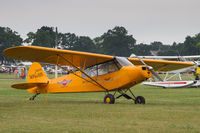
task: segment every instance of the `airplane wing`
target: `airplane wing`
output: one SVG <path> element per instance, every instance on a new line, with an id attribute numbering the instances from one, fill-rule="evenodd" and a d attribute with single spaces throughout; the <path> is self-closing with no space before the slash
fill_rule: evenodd
<path id="1" fill-rule="evenodd" d="M 74 51 L 68 50 L 55 49 L 51 48 L 47 48 L 35 46 L 18 46 L 16 47 L 12 47 L 5 50 L 4 51 L 4 55 L 8 56 L 7 57 L 19 60 L 26 60 L 36 62 L 48 63 L 53 64 L 66 65 L 70 66 L 72 65 L 65 60 L 66 59 L 75 65 L 77 67 L 87 67 L 114 59 L 114 56 L 113 56 L 98 54 L 83 52 Z M 155 60 L 149 59 L 143 59 L 144 62 L 148 65 L 153 67 L 155 71 L 170 71 L 179 69 L 195 65 L 195 63 L 182 62 L 172 61 Z M 127 58 L 135 65 L 144 65 L 136 58 Z M 58 56 L 61 56 L 65 58 L 65 59 L 64 59 Z"/>
<path id="2" fill-rule="evenodd" d="M 18 46 L 16 47 L 12 47 L 5 50 L 4 53 L 7 57 L 19 60 L 25 60 L 34 62 L 38 62 L 54 64 L 65 65 L 71 66 L 72 65 L 67 62 L 63 58 L 59 58 L 58 55 L 60 55 L 78 67 L 87 67 L 114 59 L 114 57 L 112 56 L 97 54 L 89 53 L 85 52 L 81 52 L 68 50 L 55 49 L 51 48 L 47 48 L 35 46 Z"/>
<path id="3" fill-rule="evenodd" d="M 144 59 L 162 59 L 171 60 L 183 58 L 184 59 L 196 59 L 200 58 L 200 55 L 193 55 L 189 56 L 137 56 Z M 133 54 L 129 57 L 134 58 L 135 58 L 137 57 Z"/>
<path id="4" fill-rule="evenodd" d="M 147 65 L 152 66 L 155 71 L 163 71 L 163 72 L 176 70 L 188 67 L 195 65 L 196 64 L 192 62 L 188 62 L 174 61 L 159 60 L 149 59 L 142 59 Z M 135 65 L 142 65 L 142 63 L 138 60 L 140 59 L 134 58 L 129 58 L 129 62 L 130 61 Z"/>

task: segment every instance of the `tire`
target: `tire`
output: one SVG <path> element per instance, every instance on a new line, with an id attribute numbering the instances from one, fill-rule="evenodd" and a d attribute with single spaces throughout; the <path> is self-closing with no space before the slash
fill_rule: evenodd
<path id="1" fill-rule="evenodd" d="M 111 94 L 107 94 L 104 98 L 104 103 L 107 104 L 114 104 L 115 103 L 115 99 L 113 95 Z"/>
<path id="2" fill-rule="evenodd" d="M 145 104 L 145 98 L 142 96 L 138 96 L 137 98 L 136 96 L 135 103 L 136 104 Z"/>

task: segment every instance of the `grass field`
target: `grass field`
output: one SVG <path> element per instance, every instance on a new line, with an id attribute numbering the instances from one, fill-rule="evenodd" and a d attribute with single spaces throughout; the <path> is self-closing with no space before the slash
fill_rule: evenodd
<path id="1" fill-rule="evenodd" d="M 45 103 L 47 96 L 42 94 L 37 97 L 35 101 L 26 101 L 25 99 L 32 96 L 26 91 L 17 90 L 10 88 L 10 85 L 15 82 L 19 82 L 19 80 L 16 81 L 12 80 L 0 80 L 0 133 L 47 133 L 51 132 L 64 133 L 121 133 L 146 132 L 153 133 L 157 132 L 164 133 L 162 132 L 171 133 L 196 133 L 200 132 L 200 88 L 169 89 L 165 89 L 152 87 L 148 87 L 139 85 L 133 88 L 133 92 L 137 95 L 141 95 L 145 97 L 146 101 L 146 105 L 135 105 L 132 101 L 122 98 L 117 100 L 115 104 L 111 105 L 107 105 L 103 103 L 104 93 L 77 93 L 55 94 L 48 94 L 48 103 Z"/>
<path id="2" fill-rule="evenodd" d="M 14 74 L 2 73 L 0 73 L 0 79 L 15 79 L 15 78 Z"/>

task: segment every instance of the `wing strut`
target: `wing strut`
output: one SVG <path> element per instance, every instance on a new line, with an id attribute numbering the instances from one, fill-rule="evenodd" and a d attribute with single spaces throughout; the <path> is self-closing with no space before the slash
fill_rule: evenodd
<path id="1" fill-rule="evenodd" d="M 108 92 L 108 91 L 109 90 L 104 87 L 99 83 L 87 74 L 82 70 L 69 61 L 67 59 L 60 55 L 57 56 L 60 56 L 62 58 L 71 65 L 77 69 L 85 75 L 91 80 L 95 82 L 96 84 L 94 85 L 97 85 Z M 83 79 L 87 81 L 89 81 L 83 78 L 81 79 Z M 90 83 L 92 83 L 91 81 Z M 79 77 L 80 77 L 80 76 L 79 75 Z"/>
<path id="2" fill-rule="evenodd" d="M 99 85 L 94 83 L 93 82 L 82 77 L 76 74 L 71 71 L 70 71 L 63 67 L 58 65 L 58 67 L 62 68 L 64 70 L 68 71 L 68 72 L 73 74 L 78 77 L 82 79 L 95 85 L 99 87 Z"/>

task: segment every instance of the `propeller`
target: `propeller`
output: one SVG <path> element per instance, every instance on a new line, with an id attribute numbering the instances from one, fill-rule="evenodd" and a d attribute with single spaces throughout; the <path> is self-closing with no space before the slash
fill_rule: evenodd
<path id="1" fill-rule="evenodd" d="M 161 77 L 154 71 L 153 67 L 149 66 L 139 57 L 135 55 L 135 57 L 137 57 L 140 61 L 140 62 L 146 66 L 149 70 L 149 71 L 153 72 L 152 73 L 158 80 L 163 81 Z"/>

